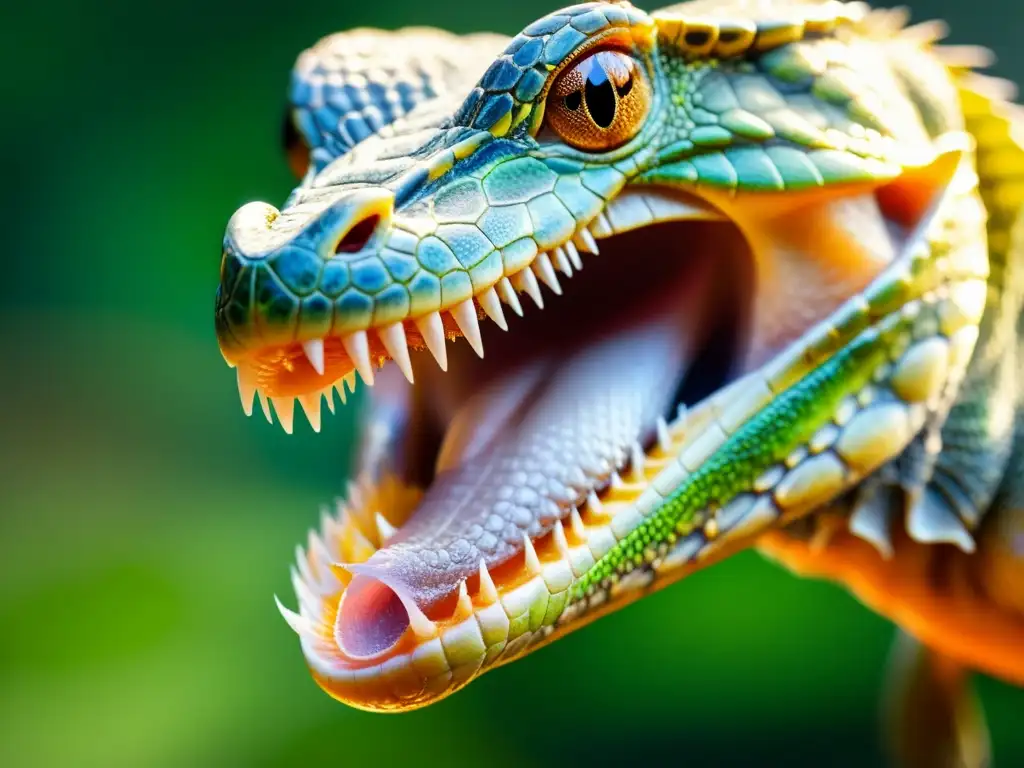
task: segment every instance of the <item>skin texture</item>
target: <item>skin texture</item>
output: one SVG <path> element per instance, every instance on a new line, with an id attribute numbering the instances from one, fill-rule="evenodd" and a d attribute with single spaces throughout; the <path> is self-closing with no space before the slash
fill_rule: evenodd
<path id="1" fill-rule="evenodd" d="M 298 59 L 290 94 L 290 159 L 304 177 L 281 210 L 256 202 L 234 214 L 225 236 L 216 319 L 221 351 L 235 368 L 246 410 L 256 394 L 290 432 L 294 397 L 317 429 L 321 399 L 376 379 L 357 475 L 346 499 L 300 552 L 293 578 L 301 610 L 284 612 L 321 687 L 351 705 L 383 711 L 423 707 L 498 666 L 740 549 L 755 545 L 799 573 L 841 580 L 868 605 L 901 625 L 919 648 L 894 656 L 890 705 L 896 758 L 908 765 L 982 765 L 986 759 L 983 718 L 973 715 L 968 669 L 1024 684 L 1024 550 L 1017 376 L 1022 285 L 1017 244 L 1024 152 L 1013 136 L 1016 114 L 997 85 L 969 71 L 978 54 L 940 48 L 934 25 L 905 29 L 900 14 L 829 2 L 730 3 L 702 0 L 648 14 L 627 4 L 592 3 L 552 13 L 510 40 L 485 34 L 461 39 L 431 30 L 359 31 L 327 38 Z M 720 381 L 709 373 L 686 413 L 673 415 L 675 391 L 705 369 L 716 305 L 739 306 L 744 339 Z M 508 326 L 501 303 L 522 315 L 520 296 L 563 312 L 537 325 L 527 317 L 500 341 L 479 322 Z M 573 275 L 599 248 L 612 263 L 562 289 L 554 269 Z M 415 388 L 409 350 L 427 349 L 449 374 L 416 372 Z M 746 286 L 739 263 L 757 275 Z"/>

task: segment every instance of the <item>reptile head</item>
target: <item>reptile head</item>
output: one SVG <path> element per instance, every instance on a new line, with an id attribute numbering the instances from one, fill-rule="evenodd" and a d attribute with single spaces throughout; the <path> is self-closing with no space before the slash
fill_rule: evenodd
<path id="1" fill-rule="evenodd" d="M 751 543 L 760 532 L 810 513 L 901 452 L 929 419 L 942 411 L 971 354 L 985 297 L 984 223 L 968 143 L 953 118 L 929 108 L 916 84 L 951 89 L 943 68 L 897 76 L 924 44 L 912 35 L 877 34 L 861 7 L 831 3 L 775 3 L 769 17 L 751 17 L 741 5 L 697 2 L 649 15 L 624 3 L 592 3 L 558 11 L 531 24 L 490 63 L 475 86 L 438 94 L 383 128 L 379 112 L 321 130 L 318 116 L 333 103 L 329 77 L 295 99 L 297 132 L 313 150 L 303 181 L 280 212 L 264 203 L 241 208 L 227 227 L 216 317 L 221 349 L 237 373 L 247 411 L 256 392 L 290 432 L 295 397 L 318 428 L 321 398 L 377 378 L 356 484 L 299 555 L 293 578 L 301 612 L 284 610 L 316 679 L 333 697 L 369 709 L 407 709 L 437 700 L 477 675 Z M 472 56 L 468 44 L 418 31 L 376 41 L 418 49 L 443 43 L 446 57 Z M 342 37 L 332 50 L 364 39 Z"/>

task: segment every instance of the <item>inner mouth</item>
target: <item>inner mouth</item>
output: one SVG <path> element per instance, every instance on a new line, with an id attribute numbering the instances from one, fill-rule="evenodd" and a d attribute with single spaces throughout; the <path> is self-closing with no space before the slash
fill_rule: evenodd
<path id="1" fill-rule="evenodd" d="M 510 319 L 507 333 L 491 322 L 481 327 L 487 357 L 479 359 L 468 344 L 450 344 L 447 373 L 414 355 L 415 385 L 409 385 L 391 365 L 380 371 L 374 388 L 375 404 L 401 403 L 403 422 L 386 467 L 405 484 L 427 489 L 415 512 L 370 560 L 347 568 L 354 576 L 340 604 L 335 632 L 339 647 L 354 660 L 390 650 L 420 612 L 431 619 L 451 616 L 462 582 L 478 591 L 481 563 L 498 583 L 515 582 L 531 547 L 596 497 L 602 497 L 674 427 L 682 409 L 725 387 L 740 373 L 748 352 L 750 313 L 754 288 L 754 260 L 746 239 L 734 223 L 724 220 L 659 223 L 609 237 L 545 310 Z"/>

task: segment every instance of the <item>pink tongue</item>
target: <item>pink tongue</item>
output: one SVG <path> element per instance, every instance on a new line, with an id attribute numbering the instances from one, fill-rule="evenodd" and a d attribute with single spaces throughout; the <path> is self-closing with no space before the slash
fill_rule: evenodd
<path id="1" fill-rule="evenodd" d="M 521 551 L 524 533 L 535 539 L 568 514 L 593 489 L 604 484 L 614 469 L 624 464 L 632 445 L 651 434 L 657 418 L 668 412 L 682 376 L 691 343 L 677 311 L 671 311 L 594 340 L 569 355 L 549 352 L 515 371 L 509 371 L 466 402 L 454 418 L 439 459 L 439 472 L 416 511 L 390 542 L 366 562 L 349 568 L 356 576 L 348 590 L 357 595 L 374 583 L 391 589 L 404 604 L 413 601 L 424 611 L 455 592 L 461 581 L 477 573 L 481 559 L 492 568 Z"/>

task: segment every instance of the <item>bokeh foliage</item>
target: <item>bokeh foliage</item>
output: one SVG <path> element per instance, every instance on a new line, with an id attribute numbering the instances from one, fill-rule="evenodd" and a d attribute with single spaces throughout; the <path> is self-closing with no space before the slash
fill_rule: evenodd
<path id="1" fill-rule="evenodd" d="M 251 198 L 281 202 L 292 183 L 277 146 L 286 74 L 297 52 L 323 34 L 345 27 L 432 24 L 460 31 L 486 29 L 513 32 L 553 6 L 534 0 L 499 2 L 184 0 L 170 4 L 60 0 L 5 6 L 0 32 L 5 111 L 1 126 L 6 247 L 0 293 L 2 425 L 0 447 L 0 764 L 8 766 L 90 765 L 127 766 L 438 764 L 466 766 L 664 760 L 695 765 L 877 765 L 876 697 L 892 629 L 834 586 L 797 580 L 750 554 L 696 576 L 473 684 L 465 691 L 422 712 L 387 717 L 349 710 L 320 693 L 305 672 L 295 639 L 273 609 L 271 594 L 287 595 L 291 548 L 317 518 L 318 505 L 340 491 L 348 457 L 352 410 L 327 421 L 321 436 L 302 426 L 294 437 L 239 412 L 233 377 L 216 352 L 211 315 L 220 237 L 231 211 Z M 1024 80 L 1023 8 L 1017 0 L 921 0 L 916 17 L 944 16 L 953 23 L 955 41 L 989 44 L 1001 57 L 998 74 Z M 982 679 L 1000 765 L 1024 764 L 1023 693 Z"/>

